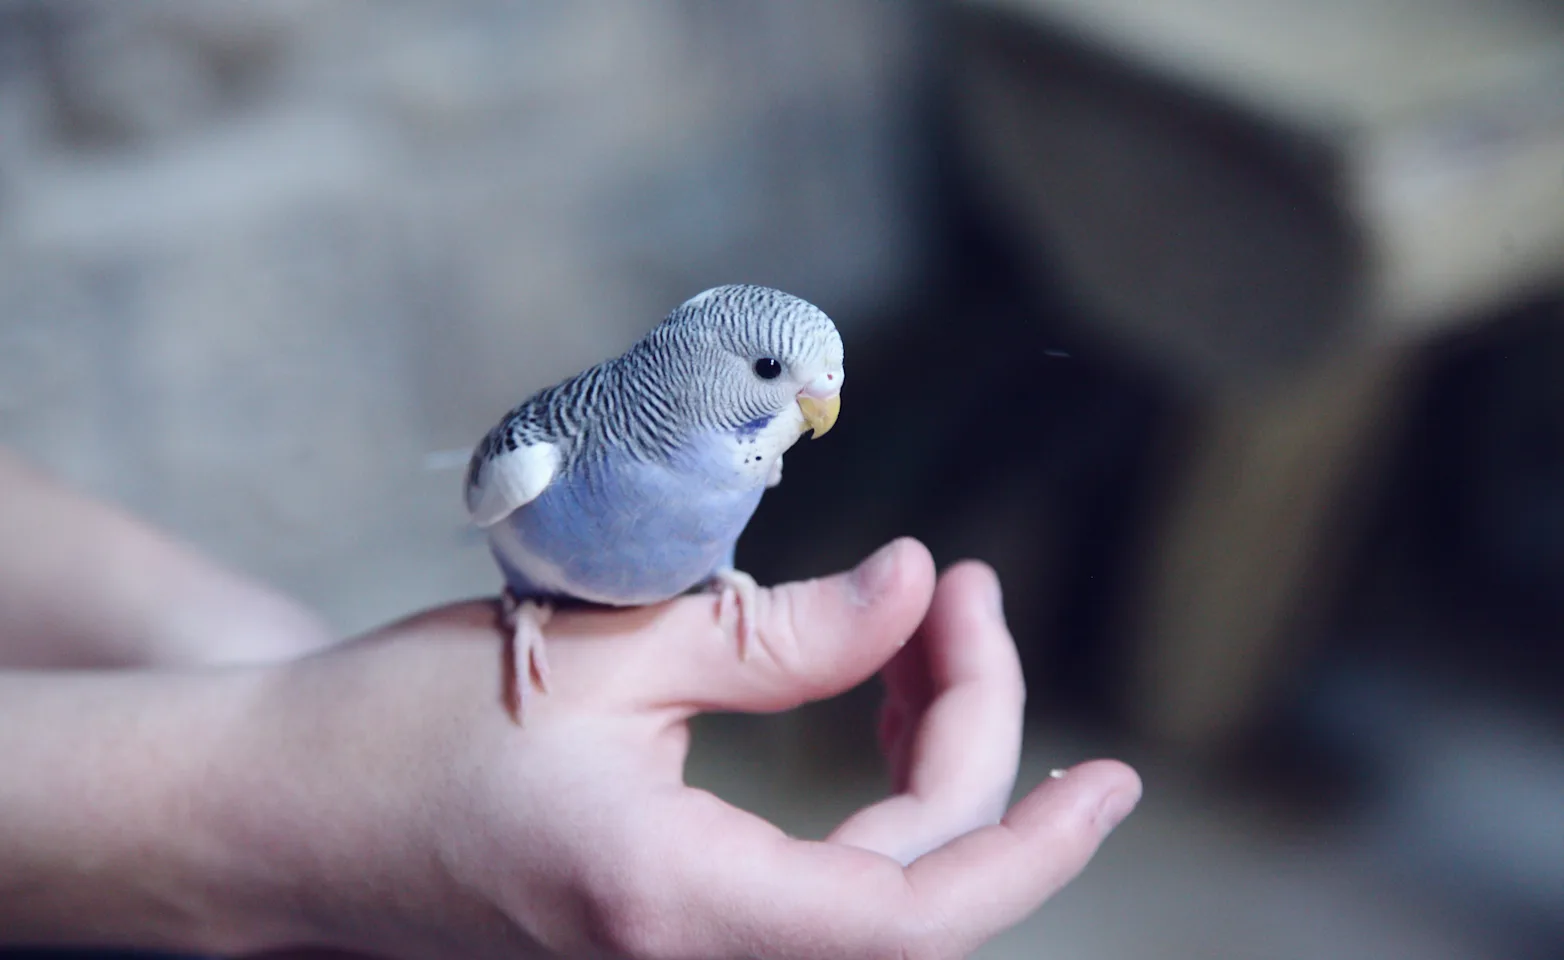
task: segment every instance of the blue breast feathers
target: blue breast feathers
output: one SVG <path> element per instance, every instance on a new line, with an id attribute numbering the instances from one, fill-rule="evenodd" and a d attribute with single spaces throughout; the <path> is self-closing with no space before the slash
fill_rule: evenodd
<path id="1" fill-rule="evenodd" d="M 491 529 L 490 545 L 511 589 L 521 597 L 559 601 L 574 599 L 613 605 L 656 603 L 684 592 L 731 563 L 735 544 L 761 500 L 764 485 L 735 485 L 715 443 L 672 463 L 647 463 L 612 455 L 580 461 L 557 478 L 540 496 Z"/>

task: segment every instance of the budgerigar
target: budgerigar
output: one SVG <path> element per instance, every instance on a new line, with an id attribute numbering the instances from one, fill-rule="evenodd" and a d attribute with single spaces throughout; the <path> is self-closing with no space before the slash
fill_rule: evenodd
<path id="1" fill-rule="evenodd" d="M 523 719 L 533 684 L 546 693 L 549 681 L 543 629 L 558 603 L 575 600 L 614 607 L 658 603 L 704 583 L 721 591 L 716 615 L 725 622 L 736 613 L 739 657 L 746 656 L 754 638 L 755 580 L 734 567 L 735 545 L 766 489 L 780 482 L 783 454 L 807 431 L 819 439 L 837 420 L 844 377 L 844 344 L 831 320 L 819 308 L 790 294 L 755 285 L 727 285 L 702 292 L 681 305 L 625 353 L 542 390 L 511 411 L 483 438 L 471 457 L 465 484 L 466 505 L 474 523 L 484 529 L 505 581 L 505 608 L 515 668 L 509 706 L 518 722 Z"/>

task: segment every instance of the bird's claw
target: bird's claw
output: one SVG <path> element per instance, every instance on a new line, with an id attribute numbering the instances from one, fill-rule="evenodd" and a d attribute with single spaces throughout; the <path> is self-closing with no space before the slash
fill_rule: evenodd
<path id="1" fill-rule="evenodd" d="M 758 586 L 754 578 L 742 571 L 730 569 L 717 572 L 711 581 L 720 591 L 718 614 L 719 623 L 725 624 L 728 620 L 729 610 L 734 609 L 736 616 L 739 660 L 746 660 L 755 640 L 755 610 Z"/>
<path id="2" fill-rule="evenodd" d="M 502 597 L 504 623 L 511 632 L 507 644 L 508 658 L 506 707 L 518 725 L 523 725 L 535 682 L 539 692 L 547 694 L 550 688 L 543 630 L 554 610 L 550 605 L 532 600 L 521 600 L 507 588 Z"/>

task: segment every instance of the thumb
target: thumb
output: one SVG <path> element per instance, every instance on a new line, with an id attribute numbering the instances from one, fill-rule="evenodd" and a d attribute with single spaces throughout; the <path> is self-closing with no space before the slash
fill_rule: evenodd
<path id="1" fill-rule="evenodd" d="M 735 625 L 718 623 L 716 595 L 687 596 L 671 604 L 650 639 L 657 653 L 641 661 L 650 665 L 641 688 L 650 702 L 699 710 L 778 711 L 843 692 L 871 676 L 905 644 L 929 608 L 935 581 L 934 563 L 928 551 L 919 541 L 903 538 L 886 545 L 847 573 L 757 590 L 756 603 L 742 612 L 754 622 L 756 633 L 747 658 L 740 660 Z"/>

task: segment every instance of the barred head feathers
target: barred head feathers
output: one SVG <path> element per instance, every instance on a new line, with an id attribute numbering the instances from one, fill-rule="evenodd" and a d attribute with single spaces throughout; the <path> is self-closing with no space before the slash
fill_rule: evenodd
<path id="1" fill-rule="evenodd" d="M 566 462 L 616 449 L 642 460 L 666 458 L 701 430 L 735 430 L 783 415 L 806 390 L 822 395 L 840 390 L 843 378 L 843 343 L 832 321 L 817 307 L 795 296 L 759 285 L 726 285 L 707 290 L 680 305 L 626 353 L 540 391 L 510 412 L 475 451 L 473 466 L 508 449 L 540 442 L 558 443 Z"/>
<path id="2" fill-rule="evenodd" d="M 729 285 L 713 288 L 688 299 L 618 361 L 629 383 L 643 386 L 637 405 L 647 426 L 654 427 L 662 443 L 673 442 L 673 436 L 700 429 L 735 429 L 782 413 L 807 388 L 839 390 L 843 379 L 844 346 L 836 327 L 823 311 L 801 298 L 770 288 L 752 285 Z"/>

